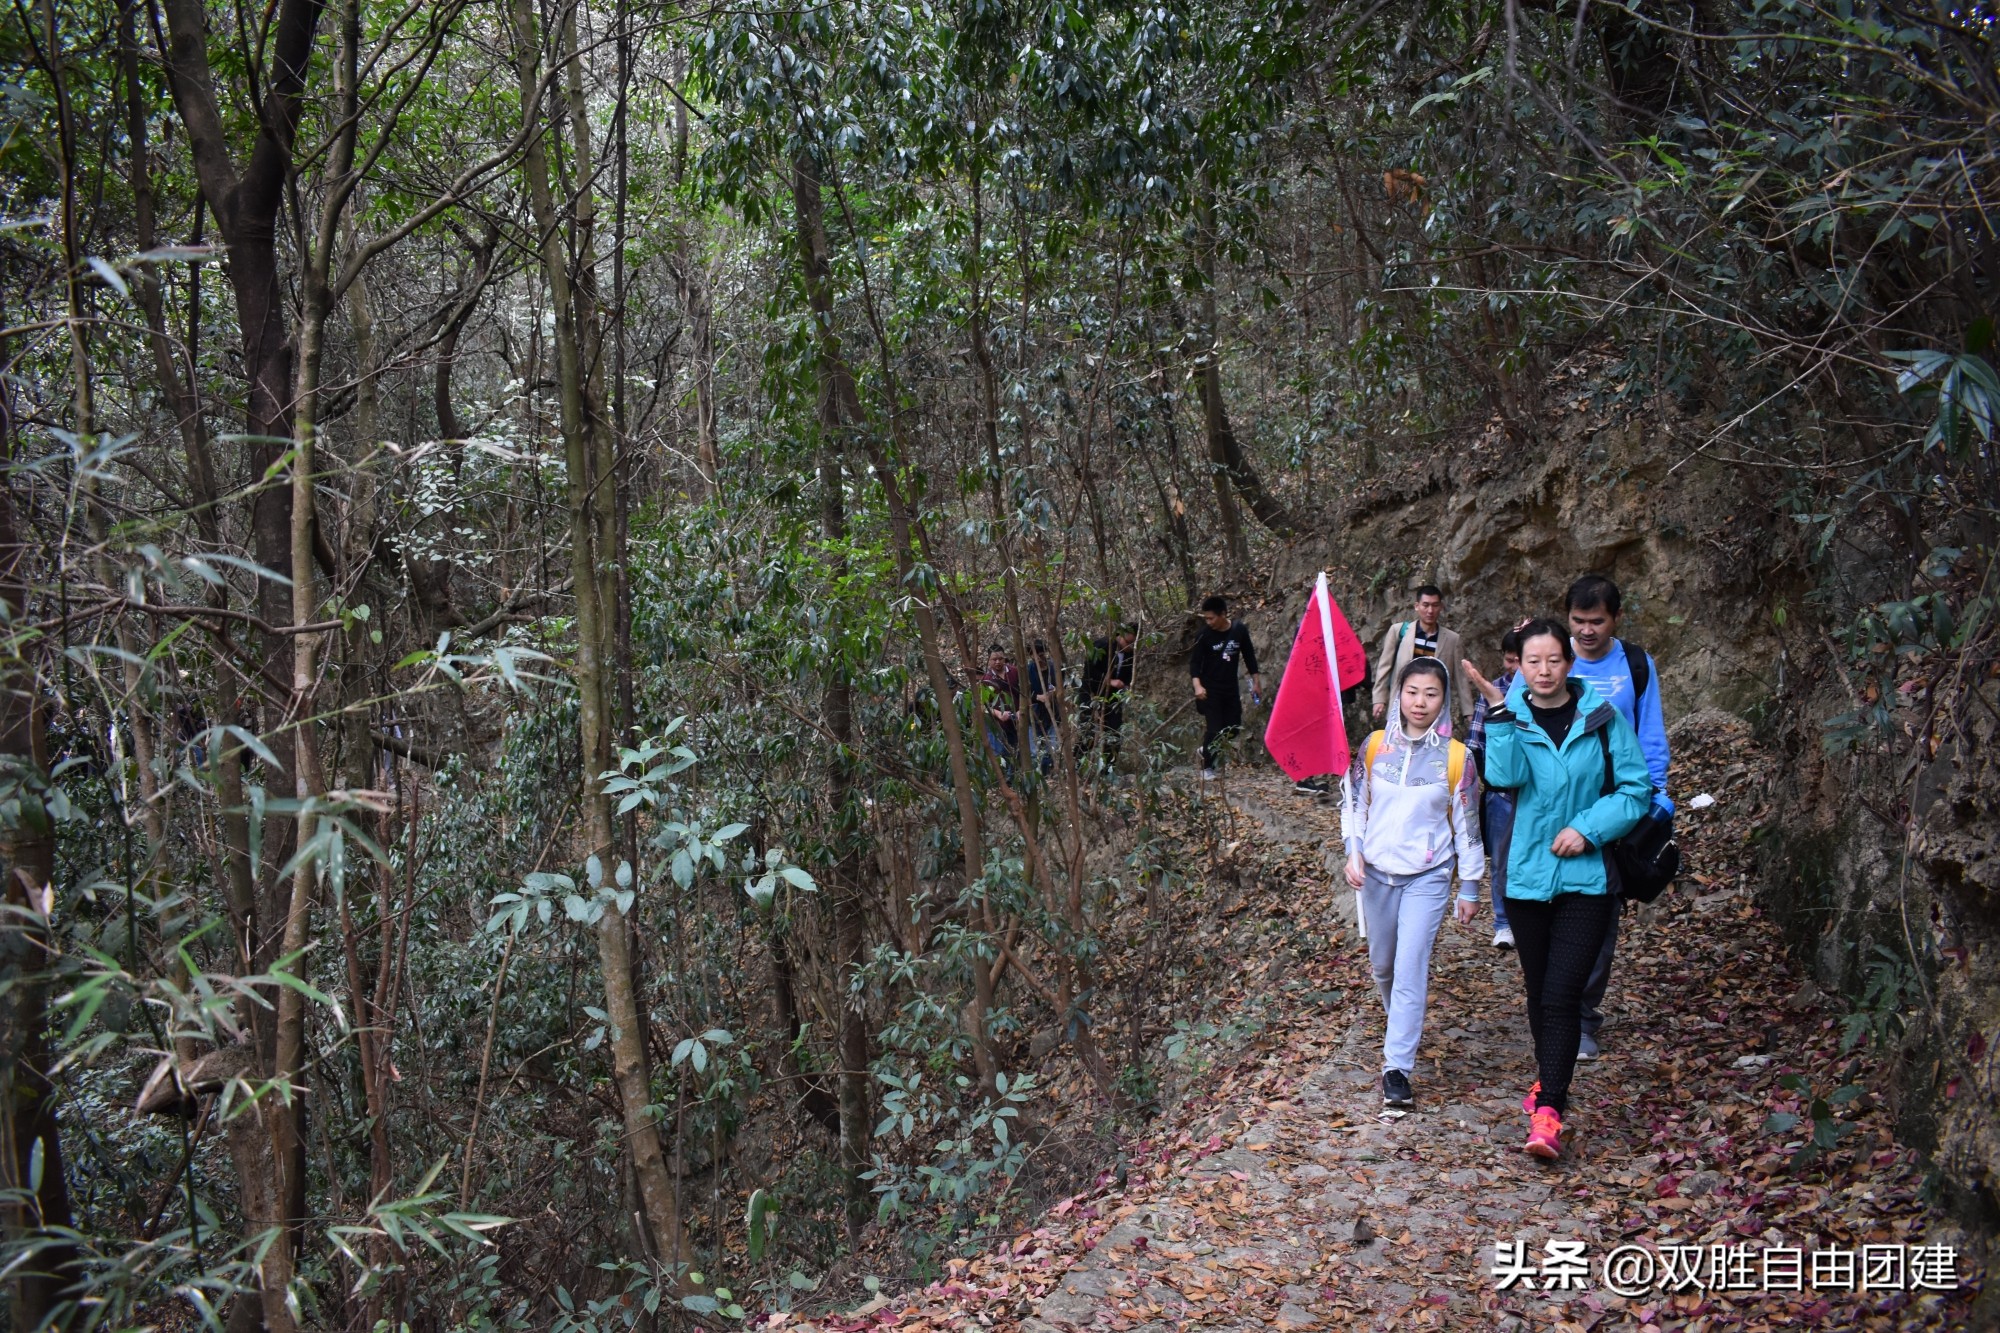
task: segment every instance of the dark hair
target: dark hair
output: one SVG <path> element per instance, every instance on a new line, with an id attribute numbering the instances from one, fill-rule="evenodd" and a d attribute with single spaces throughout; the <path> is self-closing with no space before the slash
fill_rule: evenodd
<path id="1" fill-rule="evenodd" d="M 1137 622 L 1133 621 L 1127 621 L 1120 624 L 1116 632 L 1119 634 L 1128 634 L 1137 637 L 1139 628 Z"/>
<path id="2" fill-rule="evenodd" d="M 1045 654 L 1050 650 L 1045 639 L 1038 638 L 1033 641 L 1032 647 L 1032 651 L 1037 654 Z"/>
<path id="3" fill-rule="evenodd" d="M 1567 591 L 1565 602 L 1565 611 L 1586 610 L 1601 608 L 1614 617 L 1622 613 L 1622 595 L 1617 585 L 1608 578 L 1598 574 L 1587 574 L 1571 584 Z"/>
<path id="4" fill-rule="evenodd" d="M 1399 694 L 1404 685 L 1416 674 L 1430 674 L 1436 676 L 1447 694 L 1449 693 L 1449 676 L 1442 662 L 1434 657 L 1414 658 L 1403 667 L 1396 679 L 1396 688 Z"/>
<path id="5" fill-rule="evenodd" d="M 1426 583 L 1415 590 L 1415 599 L 1420 600 L 1426 597 L 1436 597 L 1442 600 L 1444 595 L 1441 589 L 1435 584 Z"/>
<path id="6" fill-rule="evenodd" d="M 1006 655 L 1007 651 L 1003 644 L 996 642 L 990 643 L 986 651 L 990 655 L 995 654 Z"/>
<path id="7" fill-rule="evenodd" d="M 1499 643 L 1500 650 L 1503 655 L 1513 655 L 1518 656 L 1522 650 L 1522 631 L 1518 629 L 1510 629 L 1501 636 Z"/>
<path id="8" fill-rule="evenodd" d="M 1226 598 L 1219 594 L 1208 596 L 1202 603 L 1200 608 L 1203 613 L 1227 614 L 1228 606 Z"/>
<path id="9" fill-rule="evenodd" d="M 1574 649 L 1566 626 L 1549 617 L 1538 617 L 1524 625 L 1517 631 L 1523 650 L 1526 643 L 1536 637 L 1549 636 L 1556 639 L 1566 660 L 1573 662 L 1575 658 Z"/>

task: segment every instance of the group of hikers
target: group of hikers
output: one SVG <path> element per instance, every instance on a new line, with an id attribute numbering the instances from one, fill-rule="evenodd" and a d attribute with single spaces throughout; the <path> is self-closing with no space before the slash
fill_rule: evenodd
<path id="1" fill-rule="evenodd" d="M 1650 654 L 1618 637 L 1624 598 L 1612 580 L 1592 573 L 1568 585 L 1561 618 L 1523 616 L 1498 639 L 1501 669 L 1489 677 L 1470 659 L 1461 636 L 1443 624 L 1444 597 L 1434 584 L 1417 588 L 1412 616 L 1388 626 L 1373 660 L 1370 703 L 1376 724 L 1340 779 L 1346 881 L 1356 892 L 1372 971 L 1386 1015 L 1381 1096 L 1391 1109 L 1414 1105 L 1413 1075 L 1426 1012 L 1430 958 L 1447 909 L 1469 926 L 1488 902 L 1494 915 L 1493 946 L 1518 957 L 1538 1075 L 1522 1103 L 1530 1124 L 1524 1150 L 1541 1158 L 1559 1158 L 1575 1066 L 1601 1053 L 1604 1002 L 1631 877 L 1630 859 L 1615 853 L 1644 823 L 1670 841 L 1669 750 L 1657 672 Z M 1009 774 L 1025 754 L 1029 773 L 1049 774 L 1059 753 L 1066 699 L 1077 698 L 1079 751 L 1096 751 L 1107 771 L 1116 761 L 1133 674 L 1136 625 L 1091 641 L 1077 692 L 1068 694 L 1046 641 L 1034 640 L 1021 671 L 1003 644 L 991 645 L 978 689 L 987 742 Z M 1200 777 L 1214 782 L 1244 721 L 1241 676 L 1261 703 L 1265 685 L 1250 633 L 1219 595 L 1205 599 L 1187 664 L 1194 706 L 1204 719 Z M 1308 777 L 1296 785 L 1302 793 L 1332 797 L 1332 783 Z"/>
<path id="2" fill-rule="evenodd" d="M 1079 753 L 1096 754 L 1106 768 L 1115 765 L 1122 740 L 1125 704 L 1132 684 L 1137 625 L 1121 624 L 1115 633 L 1092 640 L 1081 673 L 1080 692 L 1065 690 L 1061 672 L 1045 639 L 1032 640 L 1025 673 L 1018 669 L 1005 645 L 996 641 L 988 647 L 985 668 L 979 679 L 979 701 L 987 744 L 1010 776 L 1021 753 L 1024 730 L 1030 769 L 1046 777 L 1055 769 L 1066 702 L 1074 697 L 1078 701 Z"/>
<path id="3" fill-rule="evenodd" d="M 1524 1150 L 1540 1158 L 1558 1158 L 1575 1066 L 1600 1054 L 1604 1002 L 1626 896 L 1616 846 L 1648 819 L 1670 830 L 1674 807 L 1667 791 L 1669 751 L 1656 669 L 1649 653 L 1619 639 L 1622 593 L 1609 578 L 1588 574 L 1567 588 L 1563 618 L 1521 617 L 1498 640 L 1502 668 L 1489 679 L 1467 655 L 1460 635 L 1443 625 L 1443 593 L 1431 584 L 1418 589 L 1412 618 L 1390 625 L 1374 659 L 1371 711 L 1380 728 L 1368 735 L 1340 787 L 1346 881 L 1356 890 L 1374 978 L 1386 1013 L 1381 1094 L 1386 1107 L 1407 1109 L 1426 1010 L 1431 952 L 1456 884 L 1455 919 L 1469 926 L 1489 900 L 1494 914 L 1493 946 L 1518 956 L 1539 1076 L 1522 1102 L 1530 1122 Z M 1216 778 L 1225 738 L 1242 723 L 1238 661 L 1260 695 L 1263 686 L 1249 634 L 1218 596 L 1206 601 L 1188 672 L 1205 721 L 1202 778 Z M 1298 791 L 1331 795 L 1330 784 L 1307 778 Z"/>

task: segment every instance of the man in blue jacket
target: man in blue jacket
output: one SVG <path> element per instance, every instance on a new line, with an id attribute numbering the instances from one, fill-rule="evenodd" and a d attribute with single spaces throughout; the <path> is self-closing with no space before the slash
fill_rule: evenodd
<path id="1" fill-rule="evenodd" d="M 1566 612 L 1576 658 L 1571 674 L 1591 682 L 1600 698 L 1613 705 L 1635 729 L 1652 783 L 1651 814 L 1669 819 L 1675 810 L 1667 791 L 1670 756 L 1657 669 L 1645 649 L 1625 643 L 1616 636 L 1622 613 L 1622 594 L 1614 581 L 1591 573 L 1573 582 L 1566 595 Z M 1619 915 L 1614 911 L 1596 964 L 1583 993 L 1579 1059 L 1595 1059 L 1599 1053 L 1598 1035 L 1603 1021 L 1602 1006 L 1615 953 Z"/>

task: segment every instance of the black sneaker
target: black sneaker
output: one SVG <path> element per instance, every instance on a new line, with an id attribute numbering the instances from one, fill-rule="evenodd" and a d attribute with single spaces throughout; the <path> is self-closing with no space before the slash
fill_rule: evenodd
<path id="1" fill-rule="evenodd" d="M 1327 795 L 1331 789 L 1328 780 L 1323 777 L 1309 777 L 1293 783 L 1293 790 L 1299 794 L 1314 797 Z"/>
<path id="2" fill-rule="evenodd" d="M 1391 1069 L 1384 1073 L 1382 1081 L 1384 1105 L 1391 1107 L 1407 1107 L 1413 1104 L 1413 1094 L 1407 1074 L 1402 1071 Z"/>

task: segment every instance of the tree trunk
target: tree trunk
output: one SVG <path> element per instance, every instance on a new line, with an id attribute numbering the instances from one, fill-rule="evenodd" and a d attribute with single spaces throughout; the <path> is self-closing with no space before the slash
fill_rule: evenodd
<path id="1" fill-rule="evenodd" d="M 806 1074 L 794 1053 L 806 1026 L 799 1009 L 794 968 L 787 926 L 775 914 L 766 938 L 770 961 L 774 1015 L 783 1041 L 777 1058 L 781 1075 L 798 1089 L 795 1098 L 796 1105 L 808 1118 L 837 1134 L 841 1127 L 839 1101 L 820 1076 Z"/>
<path id="2" fill-rule="evenodd" d="M 232 155 L 227 126 L 216 97 L 210 63 L 206 10 L 197 0 L 161 0 L 169 37 L 165 63 L 175 100 L 188 133 L 197 180 L 229 252 L 227 271 L 238 313 L 244 373 L 248 382 L 245 412 L 246 452 L 251 477 L 262 477 L 280 457 L 290 436 L 295 350 L 284 318 L 288 299 L 278 260 L 276 235 L 323 0 L 280 0 L 270 36 L 271 62 L 263 77 L 264 96 L 248 161 L 239 168 Z M 288 577 L 292 559 L 290 489 L 266 485 L 251 500 L 254 556 L 263 568 Z M 258 581 L 258 612 L 267 625 L 282 625 L 290 612 L 285 585 L 275 578 Z M 291 679 L 289 639 L 277 634 L 265 638 L 266 669 L 272 687 L 281 695 Z"/>
<path id="3" fill-rule="evenodd" d="M 1202 347 L 1197 381 L 1202 408 L 1209 460 L 1218 486 L 1218 500 L 1233 556 L 1247 560 L 1248 549 L 1229 489 L 1240 495 L 1259 521 L 1277 536 L 1290 538 L 1296 527 L 1286 510 L 1265 489 L 1244 455 L 1227 416 L 1221 386 L 1219 336 L 1215 291 L 1216 273 L 1213 207 L 1204 201 L 1197 207 L 1197 254 L 1204 279 L 1201 297 Z"/>
<path id="4" fill-rule="evenodd" d="M 167 397 L 183 442 L 196 531 L 211 548 L 220 544 L 219 481 L 197 394 L 192 347 L 185 352 L 185 375 L 167 329 L 164 298 L 154 266 L 139 266 L 130 286 L 144 315 L 156 378 Z M 130 183 L 133 195 L 135 240 L 140 253 L 150 252 L 158 246 L 154 195 L 151 182 L 148 131 L 149 115 L 141 85 L 135 2 L 128 0 L 120 10 L 119 55 L 125 90 Z"/>
<path id="5" fill-rule="evenodd" d="M 682 237 L 675 258 L 675 273 L 680 303 L 690 339 L 688 358 L 694 395 L 695 455 L 698 477 L 693 493 L 702 498 L 719 498 L 719 455 L 714 381 L 715 353 L 712 319 L 712 292 L 706 272 L 701 272 L 686 235 Z"/>
<path id="6" fill-rule="evenodd" d="M 287 713 L 294 732 L 293 793 L 299 803 L 294 841 L 299 852 L 284 910 L 279 965 L 301 973 L 312 936 L 318 885 L 329 869 L 321 857 L 302 854 L 313 845 L 321 816 L 316 806 L 326 791 L 318 710 L 321 633 L 304 632 L 320 618 L 315 487 L 319 471 L 319 401 L 326 329 L 334 294 L 329 281 L 350 186 L 358 116 L 359 0 L 344 0 L 334 72 L 335 109 L 339 125 L 328 156 L 327 179 L 335 184 L 320 208 L 310 250 L 303 256 L 296 383 L 292 391 L 289 558 L 291 578 L 291 684 Z M 267 1328 L 284 1331 L 296 1326 L 288 1296 L 296 1274 L 303 1229 L 307 1226 L 306 1083 L 307 1018 L 304 994 L 287 985 L 277 991 L 272 1075 L 277 1092 L 259 1103 L 277 1168 L 275 1200 L 280 1210 L 281 1236 L 265 1249 L 259 1266 Z"/>
<path id="7" fill-rule="evenodd" d="M 44 920 L 52 900 L 55 845 L 53 826 L 41 796 L 47 787 L 45 717 L 40 686 L 30 665 L 0 680 L 0 760 L 18 794 L 18 814 L 0 825 L 0 869 L 7 919 L 0 931 L 0 973 L 11 982 L 0 1011 L 0 1188 L 22 1191 L 20 1204 L 4 1208 L 6 1231 L 12 1241 L 49 1227 L 68 1228 L 72 1223 L 61 1140 L 56 1116 L 57 1092 L 49 1077 L 47 986 L 41 975 L 49 957 Z M 38 1329 L 55 1308 L 74 1249 L 59 1240 L 41 1251 L 11 1278 L 13 1327 L 25 1333 Z M 24 559 L 10 484 L 0 486 L 0 600 L 10 624 L 21 622 L 26 606 Z M 12 435 L 0 415 L 6 461 L 13 461 Z"/>
<path id="8" fill-rule="evenodd" d="M 870 1211 L 870 1189 L 862 1175 L 868 1168 L 872 1119 L 869 1083 L 869 1034 L 865 1001 L 857 983 L 865 958 L 865 918 L 859 878 L 860 853 L 857 844 L 861 823 L 853 789 L 853 743 L 852 691 L 848 662 L 836 660 L 822 666 L 822 708 L 830 744 L 826 763 L 834 854 L 830 877 L 830 901 L 834 919 L 839 1041 L 838 1096 L 842 1167 L 846 1189 L 846 1223 L 850 1242 L 857 1243 Z M 819 472 L 822 526 L 830 582 L 840 586 L 847 577 L 844 471 L 839 444 L 840 421 L 837 400 L 826 385 L 820 395 Z"/>
<path id="9" fill-rule="evenodd" d="M 278 262 L 276 238 L 323 0 L 278 0 L 269 38 L 270 64 L 262 73 L 263 97 L 247 162 L 236 161 L 210 69 L 207 12 L 199 0 L 160 0 L 167 27 L 165 70 L 189 143 L 199 188 L 228 250 L 227 268 L 242 338 L 242 367 L 248 383 L 244 416 L 247 460 L 252 477 L 265 476 L 293 437 L 294 349 L 285 320 L 287 295 Z M 288 1333 L 294 1325 L 285 1296 L 291 1273 L 290 1220 L 303 1214 L 304 1144 L 291 1109 L 269 1096 L 234 1116 L 227 1134 L 250 1232 L 282 1234 L 266 1248 L 260 1271 L 261 1300 L 239 1300 L 230 1311 L 231 1329 L 262 1326 Z M 288 896 L 279 884 L 262 894 L 249 873 L 241 748 L 216 745 L 230 911 L 247 971 L 263 971 L 304 928 L 304 903 L 296 879 Z M 291 513 L 295 496 L 311 497 L 309 462 L 296 466 L 293 486 L 259 486 L 251 501 L 252 551 L 258 565 L 280 577 L 257 580 L 257 613 L 270 626 L 284 625 L 310 597 L 312 516 Z M 278 987 L 276 1019 L 269 1008 L 246 1005 L 261 1074 L 303 1057 L 297 1030 L 280 1039 L 302 996 Z M 263 640 L 263 663 L 256 701 L 268 714 L 275 700 L 297 702 L 298 672 L 291 636 L 270 633 Z M 309 728 L 298 728 L 291 773 L 268 773 L 270 783 L 312 787 Z M 282 865 L 293 855 L 292 834 L 280 824 L 263 850 L 264 865 Z M 303 551 L 305 578 L 285 594 L 297 551 Z"/>
<path id="10" fill-rule="evenodd" d="M 714 343 L 712 321 L 712 288 L 706 273 L 698 270 L 690 225 L 683 225 L 676 237 L 674 268 L 678 301 L 690 343 L 687 353 L 695 397 L 696 466 L 700 475 L 698 494 L 709 498 L 719 496 L 719 452 L 716 434 L 716 407 L 714 399 Z M 676 185 L 683 181 L 688 160 L 689 108 L 675 91 L 673 159 Z M 676 55 L 675 84 L 678 88 L 685 72 L 683 58 Z"/>
<path id="11" fill-rule="evenodd" d="M 388 1109 L 392 1009 L 378 1002 L 392 964 L 385 933 L 371 977 L 362 957 L 362 937 L 347 899 L 340 903 L 343 945 L 369 1138 L 371 1204 L 388 1198 L 394 1176 Z M 341 556 L 344 587 L 357 590 L 373 555 L 377 505 L 374 469 L 368 458 L 379 442 L 378 366 L 373 313 L 366 281 L 359 278 L 348 288 L 347 303 L 358 368 L 355 431 L 360 452 Z M 355 620 L 346 636 L 341 674 L 344 785 L 353 790 L 371 789 L 377 771 L 366 700 L 371 653 L 367 622 Z M 364 1297 L 362 1325 L 372 1330 L 383 1316 L 387 1292 L 384 1281 L 370 1282 Z M 387 1235 L 374 1235 L 369 1239 L 368 1260 L 378 1273 L 387 1273 L 394 1259 Z M 378 913 L 386 926 L 389 904 L 390 867 L 376 866 Z"/>
<path id="12" fill-rule="evenodd" d="M 598 775 L 612 766 L 614 636 L 608 623 L 615 600 L 615 518 L 611 490 L 613 450 L 604 407 L 599 311 L 588 283 L 594 263 L 589 131 L 576 59 L 572 8 L 561 21 L 558 60 L 566 63 L 566 94 L 557 105 L 572 132 L 574 178 L 582 184 L 566 215 L 558 214 L 543 135 L 531 132 L 523 158 L 529 198 L 540 239 L 539 251 L 553 309 L 561 424 L 566 456 L 578 646 L 576 663 L 585 832 L 589 855 L 609 870 L 617 836 L 611 804 Z M 650 1071 L 626 919 L 608 908 L 597 924 L 615 1086 L 656 1261 L 667 1268 L 670 1282 L 685 1289 L 690 1255 L 669 1166 L 651 1109 Z M 530 130 L 543 113 L 540 50 L 534 7 L 525 0 L 511 0 L 521 110 Z M 578 281 L 572 281 L 567 249 L 576 252 Z"/>
<path id="13" fill-rule="evenodd" d="M 822 710 L 831 742 L 827 763 L 834 855 L 830 900 L 834 920 L 839 1050 L 837 1091 L 847 1233 L 851 1243 L 857 1243 L 870 1214 L 870 1188 L 861 1174 L 868 1170 L 872 1121 L 867 1010 L 857 982 L 866 952 L 865 910 L 859 881 L 861 816 L 853 789 L 854 736 L 850 663 L 835 660 L 823 668 Z M 821 214 L 817 210 L 817 176 L 802 155 L 793 168 L 801 263 L 810 307 L 820 337 L 816 415 L 820 431 L 818 462 L 822 529 L 830 582 L 837 586 L 847 578 L 844 442 L 848 431 L 861 427 L 857 401 L 850 415 L 843 403 L 843 366 L 833 328 L 829 263 Z"/>
<path id="14" fill-rule="evenodd" d="M 478 308 L 479 297 L 490 279 L 499 236 L 497 225 L 488 223 L 481 237 L 470 245 L 475 266 L 456 303 L 447 313 L 440 336 L 433 383 L 433 396 L 439 437 L 445 441 L 461 442 L 471 433 L 456 411 L 452 385 L 458 357 L 458 342 L 464 328 Z"/>

